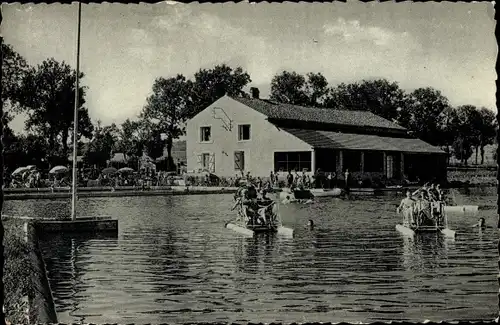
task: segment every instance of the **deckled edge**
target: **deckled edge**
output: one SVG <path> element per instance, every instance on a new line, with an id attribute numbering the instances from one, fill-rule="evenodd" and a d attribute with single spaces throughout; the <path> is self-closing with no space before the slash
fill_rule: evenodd
<path id="1" fill-rule="evenodd" d="M 3 135 L 4 126 L 3 123 L 3 106 L 1 81 L 2 79 L 2 70 L 3 54 L 0 49 L 0 102 L 1 106 L 0 111 L 0 175 L 0 217 L 3 209 L 3 203 L 4 167 L 4 163 L 3 152 L 4 154 Z M 5 324 L 6 322 L 5 318 L 4 301 L 4 264 L 4 232 L 3 221 L 0 220 L 0 261 L 1 259 L 0 268 L 0 324 Z M 0 6 L 0 29 L 3 22 L 3 6 Z M 3 37 L 4 36 L 0 35 L 0 45 L 2 45 L 4 41 Z"/>

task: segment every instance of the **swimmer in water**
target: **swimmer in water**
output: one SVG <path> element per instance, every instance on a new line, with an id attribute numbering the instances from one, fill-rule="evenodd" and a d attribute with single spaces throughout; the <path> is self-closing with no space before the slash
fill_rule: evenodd
<path id="1" fill-rule="evenodd" d="M 471 227 L 474 228 L 476 227 L 480 229 L 490 228 L 485 224 L 485 220 L 482 216 L 478 221 L 479 222 Z"/>
<path id="2" fill-rule="evenodd" d="M 291 196 L 286 196 L 286 197 L 282 202 L 282 204 L 287 204 L 291 202 L 290 197 Z"/>

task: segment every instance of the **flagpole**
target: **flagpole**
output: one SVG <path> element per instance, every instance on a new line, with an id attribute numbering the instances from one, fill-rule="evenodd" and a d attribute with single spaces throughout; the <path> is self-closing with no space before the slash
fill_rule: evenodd
<path id="1" fill-rule="evenodd" d="M 78 2 L 78 9 L 77 32 L 77 40 L 76 63 L 76 70 L 75 93 L 74 122 L 73 131 L 73 166 L 72 173 L 73 171 L 72 184 L 72 200 L 71 213 L 72 221 L 76 219 L 77 190 L 77 158 L 78 120 L 79 96 L 79 78 L 80 44 L 80 38 L 81 16 L 81 2 Z"/>

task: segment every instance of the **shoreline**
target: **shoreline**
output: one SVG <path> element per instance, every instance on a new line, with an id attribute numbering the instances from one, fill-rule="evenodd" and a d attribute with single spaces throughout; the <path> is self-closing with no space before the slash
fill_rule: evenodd
<path id="1" fill-rule="evenodd" d="M 6 317 L 12 324 L 39 323 L 57 323 L 57 315 L 51 288 L 49 283 L 47 269 L 39 243 L 39 233 L 36 224 L 32 218 L 17 218 L 19 217 L 8 218 L 2 217 L 2 221 L 5 222 L 6 258 L 9 262 L 8 266 L 5 270 L 4 279 L 10 282 L 5 287 L 6 293 L 10 296 L 10 300 L 6 305 Z M 19 287 L 19 280 L 22 287 L 20 290 L 15 288 Z M 23 270 L 30 270 L 28 273 Z"/>
<path id="2" fill-rule="evenodd" d="M 132 187 L 118 187 L 114 189 L 110 187 L 89 187 L 77 189 L 78 197 L 85 198 L 114 197 L 160 196 L 194 195 L 227 194 L 233 194 L 237 191 L 238 187 L 228 187 L 184 186 L 159 186 L 146 189 L 140 189 Z M 34 188 L 10 188 L 3 190 L 4 194 L 4 200 L 54 199 L 67 199 L 71 198 L 71 192 L 70 188 Z M 350 193 L 360 195 L 367 194 L 371 195 L 390 192 L 400 192 L 406 189 L 414 190 L 420 187 L 411 185 L 407 186 L 390 188 L 350 188 Z M 496 184 L 467 184 L 462 183 L 458 184 L 451 184 L 446 188 L 462 188 L 487 187 L 496 186 Z M 272 192 L 279 193 L 284 189 L 276 188 Z"/>

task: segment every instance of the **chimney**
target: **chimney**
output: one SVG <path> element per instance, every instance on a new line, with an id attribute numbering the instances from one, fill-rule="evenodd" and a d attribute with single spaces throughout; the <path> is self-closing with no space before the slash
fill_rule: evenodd
<path id="1" fill-rule="evenodd" d="M 258 88 L 254 87 L 251 87 L 250 89 L 252 97 L 252 98 L 257 99 L 259 99 L 259 93 L 260 93 Z"/>

